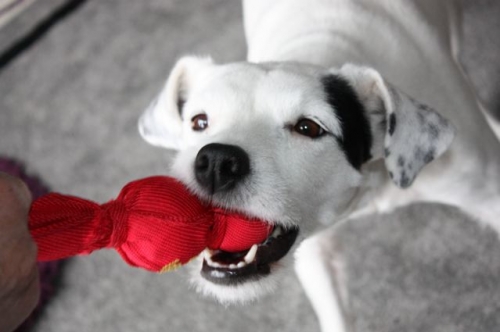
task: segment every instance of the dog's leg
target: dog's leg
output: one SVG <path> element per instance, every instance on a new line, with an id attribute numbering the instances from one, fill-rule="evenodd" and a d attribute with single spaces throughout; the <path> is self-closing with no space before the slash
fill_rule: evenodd
<path id="1" fill-rule="evenodd" d="M 296 261 L 295 265 L 295 269 L 298 276 L 318 318 L 322 332 L 353 332 L 346 308 L 347 306 L 347 295 L 345 289 L 343 264 L 341 258 L 335 255 L 334 245 L 327 242 L 331 241 L 330 230 L 316 235 L 303 241 L 295 254 Z"/>

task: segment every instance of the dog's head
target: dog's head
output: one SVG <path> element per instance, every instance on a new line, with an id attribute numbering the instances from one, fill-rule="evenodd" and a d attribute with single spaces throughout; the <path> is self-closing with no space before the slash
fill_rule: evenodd
<path id="1" fill-rule="evenodd" d="M 453 127 L 442 117 L 428 107 L 418 103 L 385 82 L 377 72 L 369 68 L 346 65 L 339 69 L 328 69 L 296 63 L 270 63 L 262 64 L 240 63 L 216 66 L 209 58 L 184 57 L 176 64 L 164 88 L 139 121 L 140 134 L 151 144 L 178 150 L 172 169 L 173 174 L 201 198 L 219 206 L 270 221 L 276 225 L 275 232 L 266 242 L 243 253 L 205 252 L 201 276 L 197 279 L 200 289 L 224 301 L 243 300 L 257 296 L 272 285 L 280 260 L 292 246 L 299 227 L 302 235 L 308 233 L 318 222 L 331 223 L 349 209 L 363 183 L 363 166 L 370 161 L 384 158 L 387 171 L 396 186 L 405 187 L 410 185 L 422 167 L 443 153 L 451 143 L 454 135 Z"/>

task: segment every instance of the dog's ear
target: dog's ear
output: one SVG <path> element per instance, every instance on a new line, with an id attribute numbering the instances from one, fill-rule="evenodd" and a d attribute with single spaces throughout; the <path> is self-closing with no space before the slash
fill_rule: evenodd
<path id="1" fill-rule="evenodd" d="M 430 107 L 416 101 L 387 83 L 378 72 L 370 68 L 348 64 L 343 66 L 336 74 L 347 80 L 356 93 L 363 107 L 369 122 L 372 136 L 372 144 L 371 155 L 372 159 L 384 158 L 386 167 L 393 182 L 402 189 L 411 185 L 421 169 L 427 164 L 444 153 L 451 144 L 455 135 L 455 128 L 451 123 Z"/>
<path id="2" fill-rule="evenodd" d="M 167 81 L 160 93 L 156 98 L 148 107 L 139 120 L 139 131 L 142 137 L 150 144 L 171 149 L 179 149 L 181 141 L 182 131 L 182 118 L 183 106 L 189 96 L 190 88 L 197 77 L 202 74 L 205 70 L 213 65 L 213 60 L 209 57 L 201 57 L 187 56 L 180 59 L 173 68 Z"/>

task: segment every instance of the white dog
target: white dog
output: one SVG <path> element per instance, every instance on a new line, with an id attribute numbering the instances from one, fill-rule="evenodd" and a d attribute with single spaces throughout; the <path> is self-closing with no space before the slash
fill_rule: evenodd
<path id="1" fill-rule="evenodd" d="M 199 289 L 225 302 L 250 300 L 273 287 L 286 260 L 282 259 L 293 246 L 299 231 L 302 242 L 296 252 L 296 271 L 318 315 L 323 332 L 350 330 L 342 312 L 345 296 L 342 286 L 342 262 L 335 258 L 330 231 L 313 232 L 358 213 L 385 211 L 416 201 L 432 201 L 455 205 L 500 231 L 500 181 L 484 181 L 500 175 L 500 147 L 457 60 L 459 33 L 459 12 L 455 2 L 446 0 L 247 0 L 244 4 L 246 34 L 249 48 L 248 62 L 217 65 L 210 58 L 184 57 L 176 64 L 163 90 L 142 117 L 139 124 L 141 134 L 149 143 L 178 151 L 171 172 L 202 198 L 229 209 L 237 210 L 268 220 L 277 226 L 269 239 L 245 252 L 235 254 L 205 251 L 201 271 L 195 279 Z"/>

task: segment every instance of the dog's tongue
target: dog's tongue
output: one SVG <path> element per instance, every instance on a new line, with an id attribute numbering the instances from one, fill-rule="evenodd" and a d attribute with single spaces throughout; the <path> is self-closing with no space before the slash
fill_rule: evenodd
<path id="1" fill-rule="evenodd" d="M 237 252 L 247 250 L 254 244 L 258 244 L 266 240 L 273 230 L 273 226 L 266 222 L 245 216 L 239 213 L 229 213 L 219 209 L 214 209 L 214 227 L 208 242 L 209 249 L 218 249 L 229 252 Z"/>

